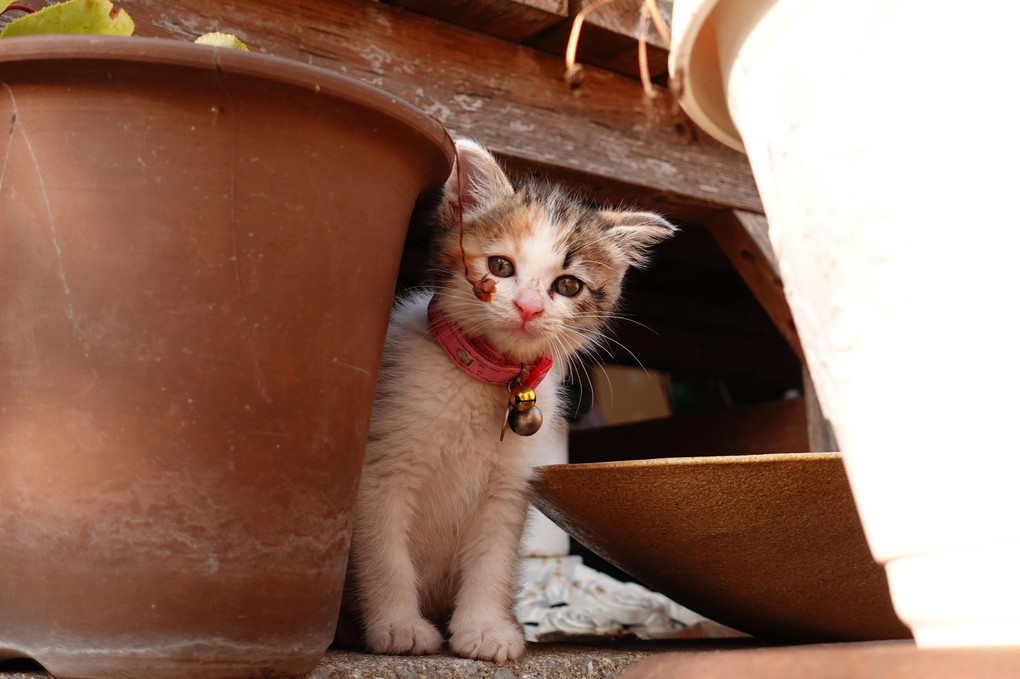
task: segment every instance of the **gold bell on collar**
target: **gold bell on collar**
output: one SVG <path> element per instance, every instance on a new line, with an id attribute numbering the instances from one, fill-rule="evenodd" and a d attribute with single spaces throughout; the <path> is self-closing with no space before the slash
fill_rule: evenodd
<path id="1" fill-rule="evenodd" d="M 530 436 L 536 433 L 541 427 L 543 419 L 541 411 L 536 405 L 537 397 L 534 390 L 530 387 L 519 384 L 518 380 L 514 380 L 508 387 L 510 394 L 503 425 L 500 434 L 500 442 L 504 439 L 505 432 L 508 427 L 516 434 L 520 436 Z"/>
<path id="2" fill-rule="evenodd" d="M 511 391 L 510 403 L 511 407 L 507 417 L 507 424 L 514 433 L 521 436 L 530 436 L 534 434 L 540 429 L 543 419 L 541 411 L 536 405 L 537 397 L 532 387 L 518 386 Z"/>
<path id="3" fill-rule="evenodd" d="M 510 401 L 513 409 L 519 412 L 526 412 L 534 408 L 537 401 L 537 397 L 534 390 L 530 387 L 522 386 L 514 388 L 511 394 Z"/>

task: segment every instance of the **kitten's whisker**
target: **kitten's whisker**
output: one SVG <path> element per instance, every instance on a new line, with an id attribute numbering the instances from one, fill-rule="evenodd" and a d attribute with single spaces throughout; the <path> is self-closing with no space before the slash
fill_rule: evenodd
<path id="1" fill-rule="evenodd" d="M 628 316 L 620 314 L 604 314 L 600 312 L 588 312 L 579 314 L 573 314 L 573 318 L 594 318 L 606 321 L 624 321 L 635 325 L 641 328 L 649 331 L 657 335 L 661 334 L 653 328 Z"/>
<path id="2" fill-rule="evenodd" d="M 587 367 L 586 363 L 579 363 L 581 373 L 588 384 L 589 392 L 591 396 L 594 407 L 594 400 L 595 390 L 593 381 Z"/>
<path id="3" fill-rule="evenodd" d="M 582 362 L 576 351 L 568 355 L 561 339 L 557 336 L 556 340 L 565 355 L 566 371 L 563 377 L 568 378 L 572 381 L 578 379 L 582 376 L 588 383 L 590 393 L 594 393 L 594 389 L 592 381 L 583 361 Z M 572 417 L 576 419 L 580 411 L 581 404 L 580 399 L 575 405 L 575 409 Z"/>
<path id="4" fill-rule="evenodd" d="M 626 346 L 617 340 L 607 335 L 603 335 L 603 339 L 607 340 L 624 350 L 637 364 L 649 379 L 652 379 L 647 369 L 636 355 Z"/>

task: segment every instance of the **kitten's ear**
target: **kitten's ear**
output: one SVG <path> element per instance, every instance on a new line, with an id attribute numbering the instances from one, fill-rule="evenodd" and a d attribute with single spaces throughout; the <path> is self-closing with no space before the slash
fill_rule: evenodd
<path id="1" fill-rule="evenodd" d="M 656 244 L 672 236 L 677 230 L 670 222 L 655 213 L 608 210 L 602 210 L 599 214 L 611 224 L 607 232 L 612 242 L 619 248 L 624 260 L 631 266 L 642 267 L 648 263 L 651 253 L 651 248 Z"/>
<path id="2" fill-rule="evenodd" d="M 461 139 L 456 141 L 457 162 L 444 188 L 444 201 L 460 202 L 464 215 L 486 207 L 498 199 L 512 195 L 513 189 L 508 179 L 492 155 L 480 145 L 470 140 Z"/>

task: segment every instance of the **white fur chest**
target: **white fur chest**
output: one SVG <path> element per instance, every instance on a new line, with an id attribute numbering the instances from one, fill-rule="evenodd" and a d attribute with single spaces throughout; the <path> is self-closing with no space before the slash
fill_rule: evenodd
<path id="1" fill-rule="evenodd" d="M 407 475 L 408 491 L 416 495 L 422 517 L 428 516 L 435 525 L 420 528 L 438 530 L 452 529 L 495 481 L 525 491 L 537 448 L 561 425 L 559 415 L 558 377 L 553 371 L 535 391 L 546 422 L 536 435 L 524 438 L 508 431 L 502 443 L 499 437 L 509 395 L 507 388 L 482 383 L 458 369 L 429 334 L 426 316 L 427 296 L 420 296 L 397 308 L 391 321 L 370 432 L 363 483 L 370 483 L 389 474 Z"/>

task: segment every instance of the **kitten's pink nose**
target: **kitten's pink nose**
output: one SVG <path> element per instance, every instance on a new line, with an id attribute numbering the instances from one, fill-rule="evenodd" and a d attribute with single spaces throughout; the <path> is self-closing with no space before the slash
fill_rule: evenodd
<path id="1" fill-rule="evenodd" d="M 543 312 L 544 308 L 544 301 L 541 293 L 533 289 L 523 291 L 515 300 L 515 305 L 519 312 L 522 322 L 526 323 Z"/>

